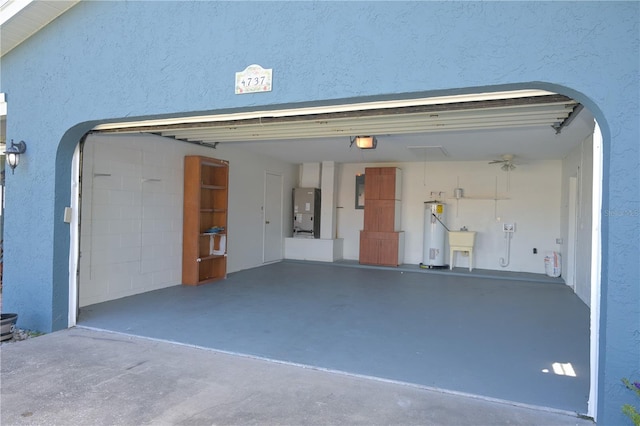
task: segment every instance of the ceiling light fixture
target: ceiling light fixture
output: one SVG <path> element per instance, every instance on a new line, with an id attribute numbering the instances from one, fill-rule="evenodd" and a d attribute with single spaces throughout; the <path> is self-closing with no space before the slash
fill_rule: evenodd
<path id="1" fill-rule="evenodd" d="M 374 136 L 357 136 L 351 140 L 351 147 L 354 143 L 360 149 L 375 149 L 377 145 L 377 138 Z"/>
<path id="2" fill-rule="evenodd" d="M 516 168 L 514 164 L 510 163 L 506 163 L 501 166 L 501 170 L 506 171 L 514 170 Z"/>
<path id="3" fill-rule="evenodd" d="M 494 160 L 489 162 L 489 164 L 502 164 L 501 169 L 501 170 L 506 171 L 510 171 L 515 169 L 516 168 L 513 162 L 515 155 L 511 154 L 503 154 L 499 160 Z"/>

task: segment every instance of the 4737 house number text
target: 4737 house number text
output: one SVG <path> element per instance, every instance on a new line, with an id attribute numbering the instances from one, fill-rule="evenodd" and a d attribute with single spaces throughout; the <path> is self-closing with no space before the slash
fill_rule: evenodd
<path id="1" fill-rule="evenodd" d="M 240 83 L 243 87 L 252 87 L 257 86 L 264 85 L 266 77 L 264 76 L 260 76 L 262 77 L 254 77 L 246 78 L 241 80 Z"/>
<path id="2" fill-rule="evenodd" d="M 243 72 L 237 72 L 235 77 L 235 88 L 236 94 L 238 94 L 271 91 L 271 87 L 272 69 L 264 69 L 258 65 L 249 65 Z"/>

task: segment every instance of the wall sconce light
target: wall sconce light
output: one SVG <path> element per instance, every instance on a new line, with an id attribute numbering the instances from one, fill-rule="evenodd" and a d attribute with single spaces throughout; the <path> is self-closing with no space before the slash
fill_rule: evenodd
<path id="1" fill-rule="evenodd" d="M 375 136 L 357 136 L 351 140 L 351 147 L 354 143 L 360 149 L 375 149 L 377 145 L 377 140 Z"/>
<path id="2" fill-rule="evenodd" d="M 26 149 L 26 144 L 23 140 L 16 144 L 11 139 L 11 146 L 7 148 L 5 152 L 7 164 L 11 167 L 13 175 L 15 169 L 19 163 L 20 154 L 25 153 Z"/>

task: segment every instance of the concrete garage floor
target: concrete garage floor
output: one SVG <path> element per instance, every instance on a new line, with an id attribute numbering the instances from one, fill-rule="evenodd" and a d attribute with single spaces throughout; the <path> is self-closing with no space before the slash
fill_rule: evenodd
<path id="1" fill-rule="evenodd" d="M 78 325 L 215 349 L 221 351 L 414 384 L 422 387 L 439 389 L 579 413 L 586 413 L 589 387 L 589 310 L 566 285 L 544 279 L 540 282 L 517 278 L 475 277 L 466 272 L 457 274 L 412 272 L 399 269 L 356 268 L 339 265 L 285 261 L 231 274 L 227 280 L 200 287 L 177 286 L 81 308 Z M 553 363 L 562 364 L 565 375 L 554 374 Z"/>

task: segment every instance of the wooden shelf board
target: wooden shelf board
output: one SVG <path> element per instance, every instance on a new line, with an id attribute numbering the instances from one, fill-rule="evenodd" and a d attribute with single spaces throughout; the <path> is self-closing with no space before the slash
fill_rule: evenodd
<path id="1" fill-rule="evenodd" d="M 200 257 L 201 262 L 210 260 L 217 259 L 225 258 L 226 256 L 226 254 L 222 255 L 208 255 L 204 257 Z"/>
<path id="2" fill-rule="evenodd" d="M 224 276 L 207 278 L 202 280 L 200 280 L 195 283 L 183 283 L 183 285 L 190 286 L 197 286 L 206 284 L 224 279 L 226 279 L 226 273 Z"/>
<path id="3" fill-rule="evenodd" d="M 201 163 L 202 166 L 219 167 L 228 167 L 228 163 L 221 160 L 221 162 L 220 163 L 203 160 Z"/>

